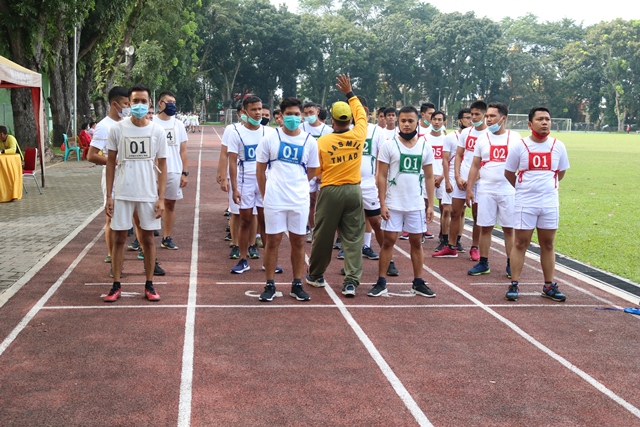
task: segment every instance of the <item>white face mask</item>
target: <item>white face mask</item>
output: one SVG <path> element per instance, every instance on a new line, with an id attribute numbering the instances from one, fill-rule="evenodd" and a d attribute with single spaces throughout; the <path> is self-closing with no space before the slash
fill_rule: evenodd
<path id="1" fill-rule="evenodd" d="M 131 108 L 122 108 L 116 101 L 116 105 L 122 110 L 119 112 L 118 111 L 118 116 L 122 119 L 124 119 L 131 116 Z"/>

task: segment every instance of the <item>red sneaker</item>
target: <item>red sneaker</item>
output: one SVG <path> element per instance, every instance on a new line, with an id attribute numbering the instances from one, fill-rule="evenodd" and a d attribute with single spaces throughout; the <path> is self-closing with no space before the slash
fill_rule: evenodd
<path id="1" fill-rule="evenodd" d="M 121 289 L 119 288 L 115 289 L 113 287 L 104 299 L 105 302 L 114 302 L 118 300 L 120 298 L 121 294 Z"/>
<path id="2" fill-rule="evenodd" d="M 399 238 L 401 240 L 408 240 L 409 238 L 409 233 L 407 232 L 402 232 Z"/>
<path id="3" fill-rule="evenodd" d="M 470 253 L 470 259 L 473 261 L 479 261 L 480 259 L 479 249 L 477 247 L 473 246 L 472 246 L 469 253 Z"/>
<path id="4" fill-rule="evenodd" d="M 451 258 L 458 257 L 458 253 L 456 248 L 452 248 L 448 245 L 445 245 L 441 250 L 433 253 L 431 257 L 440 258 Z"/>
<path id="5" fill-rule="evenodd" d="M 159 294 L 152 288 L 145 288 L 145 295 L 147 300 L 152 301 L 158 301 L 161 299 Z"/>

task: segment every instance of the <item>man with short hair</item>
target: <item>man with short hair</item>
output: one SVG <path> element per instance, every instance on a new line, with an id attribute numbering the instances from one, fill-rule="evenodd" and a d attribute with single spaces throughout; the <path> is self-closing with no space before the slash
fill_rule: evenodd
<path id="1" fill-rule="evenodd" d="M 257 153 L 256 175 L 264 203 L 265 223 L 265 255 L 266 285 L 258 300 L 266 302 L 272 301 L 276 291 L 275 280 L 279 247 L 284 233 L 288 231 L 291 245 L 291 258 L 293 277 L 290 295 L 300 301 L 308 301 L 311 297 L 303 290 L 302 283 L 305 261 L 304 243 L 309 206 L 309 179 L 314 176 L 319 163 L 316 140 L 309 134 L 303 131 L 300 125 L 302 102 L 296 98 L 288 97 L 279 105 L 283 115 L 284 127 L 268 134 L 259 142 Z M 269 167 L 269 178 L 265 176 Z"/>
<path id="2" fill-rule="evenodd" d="M 145 287 L 145 296 L 150 301 L 159 301 L 160 297 L 153 287 L 154 266 L 156 249 L 153 240 L 153 231 L 160 228 L 160 221 L 164 208 L 164 199 L 166 184 L 166 135 L 162 128 L 147 119 L 150 96 L 150 90 L 142 85 L 135 85 L 129 91 L 132 118 L 114 124 L 109 132 L 107 147 L 108 155 L 106 170 L 106 183 L 107 191 L 106 214 L 112 219 L 111 226 L 113 233 L 112 260 L 114 281 L 111 290 L 105 298 L 105 302 L 114 302 L 121 296 L 120 281 L 127 232 L 132 226 L 132 218 L 135 210 L 139 223 L 140 242 L 146 255 L 144 260 L 146 280 Z M 115 164 L 120 164 L 116 175 Z"/>
<path id="3" fill-rule="evenodd" d="M 397 118 L 396 109 L 391 107 L 385 109 L 385 123 L 386 121 L 385 135 L 386 139 L 392 139 L 397 135 L 398 129 L 396 126 L 396 122 Z"/>
<path id="4" fill-rule="evenodd" d="M 281 110 L 277 109 L 275 109 L 273 113 L 274 121 L 277 123 L 278 127 L 282 127 L 283 125 L 283 119 Z"/>
<path id="5" fill-rule="evenodd" d="M 271 112 L 268 106 L 264 105 L 263 104 L 262 110 L 262 114 L 261 125 L 264 126 L 269 126 L 271 118 Z"/>
<path id="6" fill-rule="evenodd" d="M 175 221 L 175 209 L 176 201 L 183 198 L 182 189 L 187 185 L 189 176 L 187 146 L 188 137 L 183 124 L 174 117 L 176 110 L 176 100 L 173 93 L 166 91 L 161 93 L 158 99 L 158 106 L 160 111 L 156 118 L 156 122 L 166 131 L 167 149 L 167 186 L 165 192 L 163 223 L 163 238 L 160 247 L 176 251 L 178 247 L 171 237 Z"/>
<path id="7" fill-rule="evenodd" d="M 108 95 L 109 109 L 107 116 L 100 121 L 96 126 L 87 155 L 87 160 L 98 165 L 106 166 L 108 152 L 107 147 L 107 142 L 110 130 L 114 125 L 123 119 L 129 117 L 131 111 L 129 99 L 129 92 L 126 88 L 119 86 L 115 86 L 110 90 Z M 112 259 L 111 255 L 112 235 L 110 225 L 111 221 L 111 217 L 107 215 L 105 229 L 105 240 L 108 252 L 104 262 L 111 263 Z M 106 208 L 107 197 L 106 174 L 106 167 L 102 171 L 102 177 L 101 184 L 103 195 L 103 204 Z"/>
<path id="8" fill-rule="evenodd" d="M 480 257 L 479 262 L 469 270 L 468 274 L 473 276 L 491 273 L 488 262 L 493 228 L 497 220 L 502 228 L 507 258 L 506 273 L 511 279 L 510 256 L 513 244 L 514 205 L 515 191 L 513 187 L 505 177 L 505 164 L 510 145 L 522 139 L 519 133 L 505 129 L 508 113 L 508 107 L 503 103 L 490 103 L 485 117 L 488 132 L 477 140 L 474 151 L 474 156 L 469 174 L 467 189 L 467 205 L 471 207 L 476 202 L 478 207 L 477 223 L 481 230 L 479 243 Z M 471 190 L 478 181 L 477 194 Z"/>
<path id="9" fill-rule="evenodd" d="M 435 110 L 435 104 L 428 102 L 422 104 L 420 108 L 420 127 L 418 128 L 418 132 L 419 136 L 428 134 L 431 126 L 431 117 Z"/>
<path id="10" fill-rule="evenodd" d="M 529 246 L 534 229 L 536 229 L 540 248 L 540 260 L 545 281 L 541 296 L 563 303 L 567 297 L 560 292 L 554 279 L 555 261 L 554 240 L 559 224 L 559 205 L 558 184 L 564 177 L 569 164 L 566 148 L 561 141 L 550 137 L 551 117 L 549 109 L 545 107 L 533 107 L 529 113 L 528 124 L 531 130 L 531 136 L 513 143 L 509 150 L 505 165 L 505 177 L 515 189 L 515 228 L 514 245 L 511 254 L 512 280 L 505 297 L 509 301 L 517 301 L 519 292 L 518 283 L 523 268 L 526 252 Z"/>
<path id="11" fill-rule="evenodd" d="M 9 135 L 6 126 L 0 126 L 0 154 L 20 154 L 21 158 L 23 158 L 23 155 L 18 144 L 16 139 L 13 135 Z"/>
<path id="12" fill-rule="evenodd" d="M 386 107 L 380 107 L 377 111 L 377 124 L 380 128 L 385 129 L 387 125 L 386 123 L 385 114 Z"/>

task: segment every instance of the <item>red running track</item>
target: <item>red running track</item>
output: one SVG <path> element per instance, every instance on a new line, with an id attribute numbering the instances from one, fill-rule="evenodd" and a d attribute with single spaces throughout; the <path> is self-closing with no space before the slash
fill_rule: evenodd
<path id="1" fill-rule="evenodd" d="M 285 295 L 268 304 L 257 301 L 265 280 L 260 260 L 250 260 L 251 270 L 237 277 L 229 273 L 228 245 L 223 240 L 227 199 L 214 181 L 222 128 L 205 127 L 202 134 L 190 134 L 190 181 L 178 205 L 174 239 L 180 247 L 178 251 L 158 250 L 158 258 L 168 274 L 155 282 L 163 301 L 151 303 L 144 300 L 142 265 L 133 252 L 126 252 L 123 286 L 126 295 L 114 304 L 105 304 L 100 297 L 110 289 L 109 265 L 104 264 L 103 213 L 97 213 L 29 282 L 0 307 L 0 426 L 275 426 L 392 425 L 479 426 L 640 426 L 640 397 L 636 377 L 640 363 L 638 318 L 618 311 L 596 311 L 596 307 L 630 307 L 625 295 L 560 267 L 556 276 L 568 302 L 558 303 L 539 297 L 541 274 L 537 260 L 528 257 L 522 280 L 520 301 L 505 302 L 504 247 L 495 241 L 491 255 L 492 274 L 478 277 L 466 276 L 466 270 L 474 264 L 466 258 L 433 260 L 429 255 L 438 242 L 426 241 L 424 277 L 438 295 L 433 300 L 407 294 L 412 279 L 407 242 L 399 242 L 394 258 L 402 275 L 389 281 L 390 297 L 370 298 L 365 295 L 377 275 L 377 261 L 364 260 L 363 283 L 353 300 L 341 296 L 340 260 L 333 261 L 325 277 L 330 286 L 321 290 L 306 286 L 312 300 L 301 303 L 288 296 L 291 273 L 288 242 L 284 239 L 279 262 L 286 270 L 278 279 L 278 289 Z M 462 241 L 469 247 L 468 234 Z"/>

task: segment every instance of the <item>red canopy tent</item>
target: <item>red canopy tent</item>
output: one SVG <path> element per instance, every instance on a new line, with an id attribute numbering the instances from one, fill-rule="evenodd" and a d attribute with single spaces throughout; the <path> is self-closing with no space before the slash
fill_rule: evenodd
<path id="1" fill-rule="evenodd" d="M 44 101 L 42 89 L 42 75 L 21 66 L 1 56 L 0 57 L 0 88 L 26 88 L 31 89 L 31 94 L 37 133 L 38 143 L 40 154 L 41 178 L 43 188 L 45 185 L 44 152 L 45 130 L 45 125 Z"/>

